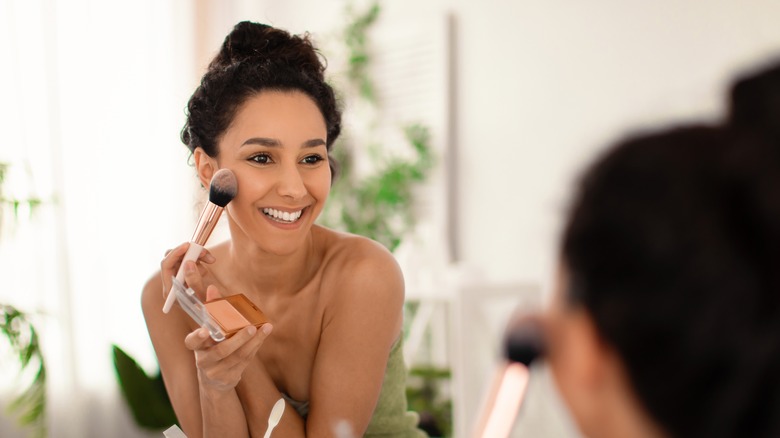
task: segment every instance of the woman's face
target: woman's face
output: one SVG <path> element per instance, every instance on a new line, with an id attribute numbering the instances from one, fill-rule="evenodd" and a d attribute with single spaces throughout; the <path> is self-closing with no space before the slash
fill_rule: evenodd
<path id="1" fill-rule="evenodd" d="M 547 358 L 559 391 L 573 419 L 585 436 L 596 437 L 623 436 L 663 436 L 662 432 L 646 413 L 641 403 L 634 393 L 621 357 L 615 349 L 602 338 L 591 315 L 583 305 L 572 304 L 568 298 L 569 276 L 565 268 L 560 267 L 553 299 L 545 318 Z"/>
<path id="2" fill-rule="evenodd" d="M 568 274 L 562 265 L 558 271 L 553 298 L 547 311 L 545 320 L 547 359 L 559 391 L 578 427 L 589 436 L 599 436 L 594 434 L 591 426 L 594 400 L 592 396 L 594 386 L 593 381 L 594 367 L 598 361 L 594 356 L 598 354 L 594 330 L 587 314 L 581 306 L 570 305 L 567 295 L 568 283 Z"/>
<path id="3" fill-rule="evenodd" d="M 226 208 L 234 224 L 231 230 L 234 240 L 244 235 L 271 253 L 286 254 L 299 248 L 322 209 L 329 194 L 331 179 L 326 146 L 327 132 L 323 117 L 313 100 L 302 92 L 264 91 L 248 99 L 239 109 L 234 119 L 219 143 L 218 167 L 233 170 L 238 182 L 238 194 Z"/>

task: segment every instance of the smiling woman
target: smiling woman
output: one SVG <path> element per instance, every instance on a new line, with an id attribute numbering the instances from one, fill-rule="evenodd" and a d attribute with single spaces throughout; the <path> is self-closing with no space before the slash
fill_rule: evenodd
<path id="1" fill-rule="evenodd" d="M 182 263 L 188 244 L 182 244 L 165 256 L 159 272 L 150 279 L 143 290 L 143 310 L 171 401 L 187 436 L 260 436 L 266 430 L 272 407 L 281 398 L 288 402 L 275 432 L 282 436 L 332 436 L 347 428 L 356 436 L 425 436 L 416 426 L 417 416 L 406 409 L 401 329 L 404 286 L 401 270 L 389 252 L 379 244 L 363 237 L 341 233 L 314 224 L 329 195 L 334 165 L 329 153 L 340 131 L 341 117 L 332 88 L 324 81 L 324 66 L 307 36 L 298 36 L 264 25 L 242 21 L 231 31 L 189 103 L 187 121 L 181 137 L 191 152 L 201 184 L 206 188 L 217 170 L 230 169 L 238 181 L 238 194 L 226 207 L 230 239 L 204 251 L 197 262 L 184 262 L 186 282 L 203 302 L 224 295 L 244 293 L 271 321 L 258 329 L 251 325 L 217 344 L 178 307 L 167 315 L 160 311 L 172 276 Z"/>
<path id="2" fill-rule="evenodd" d="M 241 188 L 235 200 L 227 208 L 233 219 L 230 224 L 232 234 L 243 233 L 258 245 L 273 253 L 281 255 L 300 246 L 307 233 L 300 230 L 309 230 L 322 209 L 330 189 L 331 173 L 328 163 L 327 131 L 322 115 L 312 98 L 300 91 L 263 91 L 248 99 L 239 109 L 232 124 L 221 139 L 219 156 L 211 157 L 201 148 L 194 149 L 194 159 L 203 184 L 207 184 L 216 168 L 229 168 L 235 172 Z"/>

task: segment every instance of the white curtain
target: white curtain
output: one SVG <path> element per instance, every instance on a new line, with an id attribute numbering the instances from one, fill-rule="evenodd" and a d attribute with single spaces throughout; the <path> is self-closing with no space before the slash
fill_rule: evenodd
<path id="1" fill-rule="evenodd" d="M 191 1 L 7 0 L 0 0 L 0 162 L 10 163 L 5 189 L 6 195 L 21 198 L 35 196 L 44 202 L 29 215 L 23 208 L 16 217 L 6 214 L 0 227 L 0 301 L 32 313 L 40 332 L 48 371 L 47 416 L 50 437 L 133 437 L 151 435 L 137 430 L 120 396 L 112 363 L 111 344 L 117 344 L 153 373 L 157 369 L 140 308 L 140 290 L 157 266 L 165 250 L 189 238 L 198 192 L 186 149 L 178 140 L 187 98 L 196 85 L 198 67 L 193 59 L 194 15 Z M 0 437 L 25 436 L 13 428 L 11 419 L 2 414 Z M 4 408 L 10 393 L 6 386 L 0 393 L 0 408 Z M 1 339 L 0 362 L 8 352 Z"/>

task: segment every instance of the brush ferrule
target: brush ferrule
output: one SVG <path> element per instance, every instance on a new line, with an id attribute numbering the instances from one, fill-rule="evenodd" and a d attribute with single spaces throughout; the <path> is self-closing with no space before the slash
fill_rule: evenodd
<path id="1" fill-rule="evenodd" d="M 210 202 L 209 201 L 203 210 L 200 216 L 196 227 L 191 239 L 191 242 L 204 246 L 214 228 L 218 222 L 219 216 L 224 208 Z"/>

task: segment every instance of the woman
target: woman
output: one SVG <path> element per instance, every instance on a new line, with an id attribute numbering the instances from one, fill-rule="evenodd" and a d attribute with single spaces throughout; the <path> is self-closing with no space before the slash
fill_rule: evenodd
<path id="1" fill-rule="evenodd" d="M 584 176 L 564 232 L 559 287 L 547 321 L 548 357 L 561 394 L 585 436 L 593 437 L 780 437 L 780 292 L 780 191 L 780 163 L 777 146 L 755 130 L 692 126 L 639 135 L 621 142 L 593 165 Z"/>
<path id="2" fill-rule="evenodd" d="M 260 307 L 271 322 L 258 330 L 251 326 L 217 344 L 177 306 L 169 315 L 161 312 L 163 301 L 188 247 L 186 243 L 169 252 L 143 290 L 142 306 L 170 399 L 185 433 L 191 438 L 202 436 L 238 437 L 264 435 L 272 405 L 283 396 L 288 403 L 273 436 L 334 436 L 337 430 L 349 430 L 351 435 L 419 436 L 416 414 L 406 412 L 401 336 L 404 283 L 398 265 L 388 251 L 372 240 L 327 229 L 314 223 L 328 197 L 334 165 L 329 155 L 340 130 L 340 115 L 332 88 L 324 81 L 324 67 L 306 35 L 301 37 L 259 23 L 241 22 L 230 32 L 190 101 L 181 140 L 190 148 L 200 183 L 206 188 L 217 169 L 230 168 L 238 180 L 238 193 L 226 209 L 231 239 L 203 252 L 197 263 L 185 263 L 185 279 L 203 301 L 240 292 Z"/>

